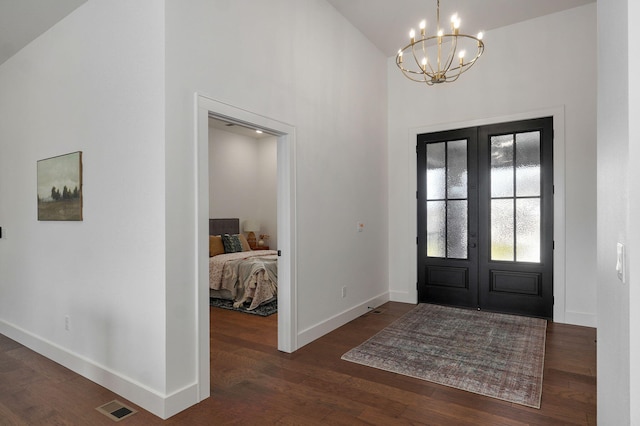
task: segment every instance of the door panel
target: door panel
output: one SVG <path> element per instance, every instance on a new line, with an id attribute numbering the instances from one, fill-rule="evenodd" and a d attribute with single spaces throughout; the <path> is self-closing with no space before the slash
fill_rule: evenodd
<path id="1" fill-rule="evenodd" d="M 434 303 L 453 304 L 460 306 L 476 307 L 477 303 L 477 237 L 476 130 L 471 129 L 434 133 L 422 136 L 417 147 L 419 168 L 422 172 L 418 184 L 419 215 L 418 228 L 419 236 L 418 245 L 421 261 L 418 273 L 419 281 L 419 300 L 429 300 Z"/>
<path id="2" fill-rule="evenodd" d="M 478 129 L 479 149 L 479 175 L 484 177 L 479 182 L 479 209 L 480 237 L 484 243 L 479 255 L 479 282 L 488 284 L 479 286 L 479 305 L 482 309 L 549 318 L 553 317 L 553 126 L 552 117 L 511 123 L 483 126 Z"/>
<path id="3" fill-rule="evenodd" d="M 418 135 L 418 296 L 420 302 L 447 304 L 551 318 L 553 309 L 553 190 L 552 117 L 472 128 Z"/>

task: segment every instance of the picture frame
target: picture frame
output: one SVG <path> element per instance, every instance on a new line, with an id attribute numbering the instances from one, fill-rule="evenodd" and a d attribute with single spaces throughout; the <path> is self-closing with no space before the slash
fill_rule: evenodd
<path id="1" fill-rule="evenodd" d="M 37 216 L 39 221 L 83 221 L 82 168 L 82 152 L 78 151 L 37 161 Z"/>

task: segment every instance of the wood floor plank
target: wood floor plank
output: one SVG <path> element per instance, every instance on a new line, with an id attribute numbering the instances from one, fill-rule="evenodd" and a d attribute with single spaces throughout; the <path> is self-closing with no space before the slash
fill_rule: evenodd
<path id="1" fill-rule="evenodd" d="M 300 349 L 293 354 L 277 352 L 277 315 L 262 317 L 213 308 L 210 315 L 211 371 L 211 397 L 167 420 L 163 421 L 128 401 L 18 344 L 5 336 L 0 335 L 0 425 L 110 425 L 114 422 L 96 411 L 96 407 L 117 398 L 141 411 L 124 421 L 123 425 L 244 425 L 251 424 L 274 425 L 475 425 L 596 425 L 596 329 L 551 323 L 548 327 L 541 409 L 529 408 L 416 379 L 343 361 L 341 356 L 411 310 L 415 305 L 390 302 Z"/>

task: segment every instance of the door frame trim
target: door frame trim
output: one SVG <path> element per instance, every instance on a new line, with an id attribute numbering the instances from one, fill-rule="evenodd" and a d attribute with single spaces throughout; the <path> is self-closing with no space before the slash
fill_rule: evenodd
<path id="1" fill-rule="evenodd" d="M 196 188 L 195 211 L 196 258 L 194 266 L 196 270 L 196 335 L 197 343 L 196 366 L 198 378 L 197 389 L 198 402 L 210 396 L 209 294 L 208 247 L 209 198 L 208 155 L 208 146 L 209 142 L 208 121 L 210 115 L 230 119 L 264 129 L 277 136 L 277 225 L 278 247 L 281 252 L 278 262 L 279 277 L 278 294 L 278 350 L 288 353 L 298 350 L 297 291 L 297 260 L 296 231 L 297 227 L 296 196 L 296 129 L 293 125 L 216 100 L 204 94 L 196 92 L 194 96 L 194 123 L 195 165 L 194 176 Z"/>
<path id="2" fill-rule="evenodd" d="M 529 111 L 511 115 L 498 116 L 466 121 L 443 123 L 433 125 L 410 128 L 408 132 L 409 156 L 409 176 L 414 176 L 409 181 L 409 194 L 415 194 L 417 190 L 417 163 L 415 159 L 417 138 L 419 134 L 460 129 L 470 127 L 480 126 L 532 119 L 553 116 L 554 138 L 553 142 L 554 156 L 553 167 L 555 195 L 554 200 L 554 237 L 555 247 L 553 261 L 554 297 L 555 301 L 553 312 L 554 321 L 562 323 L 566 321 L 566 246 L 565 183 L 565 106 L 561 106 Z M 415 237 L 417 233 L 417 201 L 415 197 L 409 197 L 408 218 L 409 235 L 413 237 L 411 243 L 415 245 Z M 418 267 L 417 250 L 411 250 L 412 278 L 412 282 L 417 282 L 417 271 Z M 409 297 L 417 302 L 417 288 L 413 288 Z"/>

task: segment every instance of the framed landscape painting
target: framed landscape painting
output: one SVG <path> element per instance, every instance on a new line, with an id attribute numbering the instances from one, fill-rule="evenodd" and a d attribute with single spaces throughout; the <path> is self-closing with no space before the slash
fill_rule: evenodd
<path id="1" fill-rule="evenodd" d="M 37 166 L 37 193 L 38 221 L 82 221 L 82 152 L 79 151 L 38 161 Z"/>

